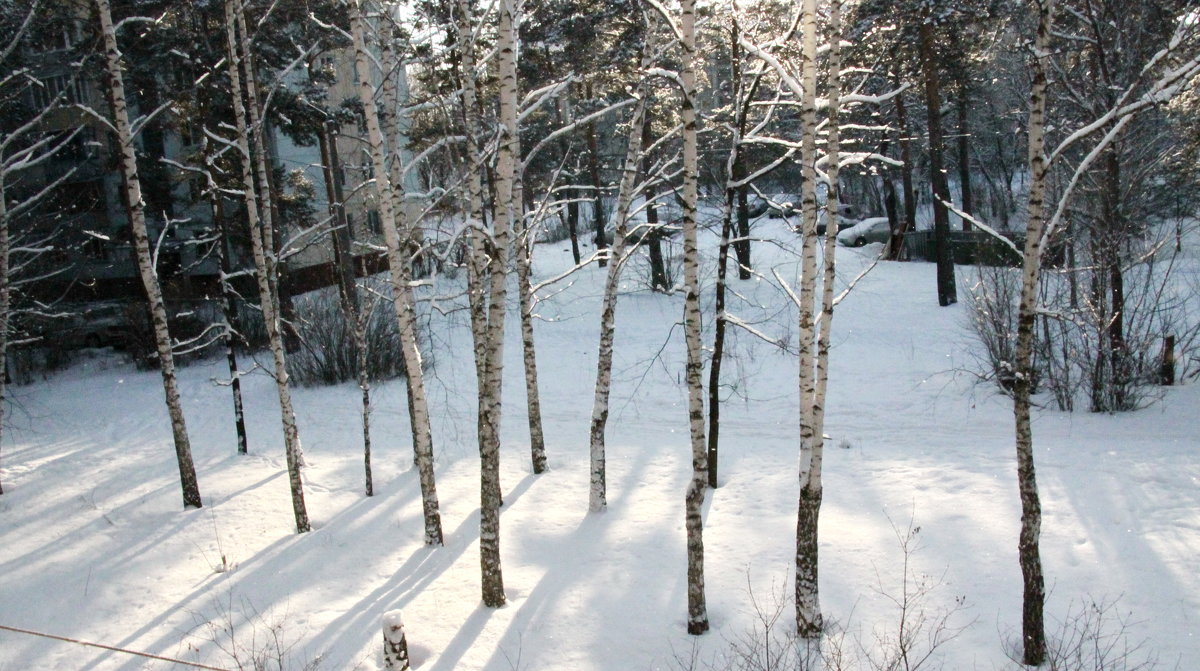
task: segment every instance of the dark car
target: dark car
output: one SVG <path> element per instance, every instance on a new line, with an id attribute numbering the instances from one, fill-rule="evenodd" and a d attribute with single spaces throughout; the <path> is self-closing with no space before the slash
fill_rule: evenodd
<path id="1" fill-rule="evenodd" d="M 852 205 L 848 204 L 841 204 L 839 207 L 837 230 L 837 234 L 856 225 L 861 221 L 858 217 L 856 208 Z M 816 228 L 818 235 L 825 235 L 827 228 L 827 212 L 823 207 L 818 214 L 818 220 Z"/>

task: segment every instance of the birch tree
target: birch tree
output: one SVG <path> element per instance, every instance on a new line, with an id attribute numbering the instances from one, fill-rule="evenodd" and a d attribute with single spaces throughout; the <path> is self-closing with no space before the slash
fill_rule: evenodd
<path id="1" fill-rule="evenodd" d="M 1041 266 L 1041 246 L 1044 240 L 1047 163 L 1044 134 L 1047 87 L 1047 62 L 1050 56 L 1050 36 L 1052 24 L 1053 0 L 1034 0 L 1033 4 L 1037 19 L 1037 32 L 1033 48 L 1031 101 L 1028 133 L 1030 180 L 1029 207 L 1018 318 L 1013 405 L 1015 424 L 1018 483 L 1022 511 L 1018 551 L 1023 580 L 1022 636 L 1023 662 L 1028 665 L 1039 665 L 1045 660 L 1046 646 L 1043 615 L 1045 591 L 1039 544 L 1041 520 L 1041 509 L 1033 457 L 1030 406 L 1034 330 L 1036 319 L 1038 283 Z"/>
<path id="2" fill-rule="evenodd" d="M 607 263 L 601 306 L 596 382 L 594 387 L 593 406 L 589 432 L 589 464 L 590 468 L 589 511 L 600 512 L 607 508 L 606 465 L 606 430 L 609 411 L 618 286 L 628 247 L 628 220 L 634 196 L 643 139 L 642 126 L 646 113 L 646 84 L 643 77 L 638 84 L 635 107 L 630 122 L 622 171 L 613 218 L 614 231 L 613 244 L 602 253 L 610 257 L 611 263 Z M 644 41 L 641 61 L 644 69 L 648 64 L 649 47 Z"/>
<path id="3" fill-rule="evenodd" d="M 518 31 L 522 9 L 520 0 L 500 0 L 497 7 L 497 72 L 499 80 L 499 122 L 495 176 L 495 198 L 487 273 L 489 284 L 486 327 L 482 350 L 475 355 L 484 359 L 479 387 L 479 444 L 481 464 L 481 500 L 480 539 L 482 594 L 485 606 L 500 607 L 506 602 L 499 549 L 501 490 L 499 479 L 499 452 L 504 333 L 507 292 L 507 274 L 513 223 L 523 210 L 516 182 L 520 150 L 520 140 L 517 123 L 519 93 L 517 77 Z"/>
<path id="4" fill-rule="evenodd" d="M 1048 118 L 1047 110 L 1051 92 L 1048 73 L 1055 57 L 1054 38 L 1069 39 L 1054 23 L 1059 0 L 1031 0 L 1029 7 L 1037 27 L 1032 45 L 1028 159 L 1030 182 L 1017 325 L 1014 359 L 1013 404 L 1018 488 L 1021 502 L 1021 525 L 1017 550 L 1023 578 L 1022 623 L 1022 662 L 1035 666 L 1044 662 L 1047 650 L 1043 616 L 1045 595 L 1043 568 L 1040 556 L 1041 505 L 1036 477 L 1031 418 L 1032 383 L 1035 376 L 1033 348 L 1037 318 L 1045 308 L 1039 303 L 1040 282 L 1047 244 L 1068 218 L 1074 194 L 1092 166 L 1106 154 L 1135 116 L 1168 102 L 1200 77 L 1200 42 L 1193 16 L 1182 10 L 1174 17 L 1174 30 L 1141 65 L 1134 82 L 1114 94 L 1112 105 L 1098 110 L 1093 118 L 1073 125 L 1070 120 Z M 1062 171 L 1063 181 L 1054 193 L 1048 176 L 1054 168 Z M 978 228 L 995 235 L 995 229 L 965 213 L 960 213 Z M 1051 127 L 1060 138 L 1055 145 L 1047 140 Z"/>
<path id="5" fill-rule="evenodd" d="M 696 111 L 696 61 L 695 0 L 680 0 L 680 40 L 683 51 L 680 76 L 682 89 L 683 157 L 682 202 L 684 290 L 685 294 L 684 329 L 687 355 L 686 370 L 689 432 L 692 455 L 692 475 L 685 498 L 685 523 L 687 539 L 688 609 L 688 633 L 695 635 L 702 634 L 709 629 L 704 589 L 704 560 L 702 508 L 708 482 L 707 448 L 704 435 L 704 404 L 703 399 L 699 265 L 697 234 L 698 174 L 698 125 Z"/>
<path id="6" fill-rule="evenodd" d="M 108 0 L 95 0 L 104 46 L 106 71 L 108 78 L 107 92 L 112 114 L 112 126 L 118 141 L 120 153 L 119 160 L 139 274 L 148 299 L 168 414 L 170 418 L 185 507 L 202 507 L 202 503 L 175 372 L 172 344 L 167 322 L 167 314 L 151 251 L 134 147 L 134 132 L 129 117 L 122 71 L 121 56 Z"/>
<path id="7" fill-rule="evenodd" d="M 297 533 L 309 532 L 311 527 L 305 503 L 301 470 L 303 460 L 300 439 L 290 392 L 290 386 L 278 307 L 271 280 L 274 265 L 269 259 L 273 255 L 271 210 L 266 197 L 260 197 L 260 190 L 266 189 L 265 168 L 265 147 L 262 141 L 263 128 L 248 111 L 256 107 L 256 96 L 249 93 L 253 85 L 253 67 L 249 59 L 249 40 L 245 33 L 244 11 L 240 0 L 225 0 L 225 22 L 227 55 L 226 64 L 230 81 L 236 129 L 236 143 L 242 178 L 242 197 L 247 219 L 260 304 L 274 366 L 274 376 L 280 407 L 290 491 Z M 249 102 L 248 107 L 243 101 L 244 93 Z"/>
<path id="8" fill-rule="evenodd" d="M 798 631 L 811 637 L 821 630 L 822 622 L 819 605 L 818 562 L 818 526 L 823 487 L 821 479 L 823 462 L 825 401 L 828 382 L 831 331 L 835 301 L 834 296 L 836 233 L 839 209 L 839 189 L 840 135 L 839 116 L 841 100 L 841 20 L 842 0 L 831 0 L 828 25 L 828 118 L 826 144 L 827 177 L 826 206 L 827 231 L 824 240 L 822 284 L 820 298 L 821 312 L 816 339 L 815 383 L 811 402 L 802 406 L 802 415 L 807 412 L 811 427 L 807 480 L 802 476 L 800 514 L 798 521 L 796 598 Z M 804 438 L 802 429 L 802 468 Z"/>
<path id="9" fill-rule="evenodd" d="M 415 458 L 421 488 L 424 525 L 424 541 L 426 545 L 443 545 L 443 538 L 434 472 L 432 437 L 420 350 L 417 341 L 413 290 L 411 284 L 411 256 L 404 251 L 411 249 L 412 228 L 402 208 L 397 211 L 393 189 L 401 188 L 391 182 L 379 113 L 369 69 L 370 55 L 366 48 L 363 0 L 355 0 L 351 12 L 351 31 L 355 53 L 355 73 L 367 129 L 369 150 L 374 171 L 374 192 L 386 243 L 394 309 L 399 325 L 407 382 L 410 392 L 410 422 L 412 427 Z"/>
<path id="10" fill-rule="evenodd" d="M 797 631 L 803 637 L 818 637 L 823 628 L 818 589 L 818 523 L 823 491 L 821 478 L 822 454 L 821 434 L 816 427 L 816 383 L 815 354 L 816 236 L 817 210 L 816 187 L 817 115 L 816 110 L 817 0 L 802 0 L 800 11 L 802 48 L 801 57 L 801 158 L 802 255 L 799 301 L 800 486 L 795 559 L 795 600 Z"/>
<path id="11" fill-rule="evenodd" d="M 517 281 L 527 412 L 527 420 L 530 438 L 530 452 L 532 472 L 538 474 L 545 472 L 548 468 L 542 420 L 534 328 L 534 316 L 535 298 L 532 288 L 532 255 L 535 231 L 524 216 L 518 216 L 517 246 L 515 264 Z M 524 197 L 516 197 L 518 203 L 523 202 Z M 522 182 L 519 174 L 516 182 Z"/>

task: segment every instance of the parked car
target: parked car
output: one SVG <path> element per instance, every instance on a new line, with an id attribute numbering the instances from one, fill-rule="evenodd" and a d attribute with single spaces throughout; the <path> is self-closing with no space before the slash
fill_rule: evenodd
<path id="1" fill-rule="evenodd" d="M 786 218 L 800 213 L 801 197 L 788 194 L 774 194 L 769 197 L 767 212 L 769 218 Z"/>
<path id="2" fill-rule="evenodd" d="M 841 204 L 839 207 L 837 231 L 839 233 L 858 224 L 861 220 L 857 216 L 857 210 L 853 205 L 847 204 Z M 826 211 L 823 207 L 818 214 L 818 219 L 816 229 L 818 235 L 825 235 L 827 228 L 826 220 L 828 215 Z"/>
<path id="3" fill-rule="evenodd" d="M 892 235 L 887 217 L 866 218 L 853 226 L 839 232 L 837 236 L 838 243 L 845 246 L 860 247 L 873 242 L 887 243 Z"/>
<path id="4" fill-rule="evenodd" d="M 46 312 L 30 315 L 22 326 L 26 335 L 42 343 L 51 344 L 66 350 L 112 346 L 122 347 L 129 331 L 129 303 L 118 301 L 102 301 L 89 303 L 57 304 Z"/>
<path id="5" fill-rule="evenodd" d="M 752 193 L 747 195 L 748 216 L 751 218 L 759 217 L 767 212 L 769 207 L 767 201 L 762 197 L 756 194 Z"/>

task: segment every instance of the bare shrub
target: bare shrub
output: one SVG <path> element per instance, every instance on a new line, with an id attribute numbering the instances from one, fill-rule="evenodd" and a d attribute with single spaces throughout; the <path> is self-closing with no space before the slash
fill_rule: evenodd
<path id="1" fill-rule="evenodd" d="M 344 314 L 335 290 L 325 289 L 297 297 L 295 303 L 300 348 L 288 356 L 289 373 L 298 384 L 307 386 L 330 385 L 357 380 L 358 366 L 358 350 L 355 333 L 356 323 Z M 367 353 L 368 377 L 373 380 L 384 380 L 403 376 L 404 368 L 398 325 L 390 301 L 378 297 L 378 293 L 359 288 L 359 301 L 365 312 L 364 324 Z"/>
<path id="2" fill-rule="evenodd" d="M 1014 366 L 1016 345 L 1017 319 L 1017 306 L 1019 297 L 1021 278 L 1013 269 L 994 266 L 978 266 L 978 280 L 969 287 L 969 326 L 980 347 L 977 357 L 981 364 L 979 373 L 982 378 L 993 381 L 1006 393 L 1011 393 L 1015 380 Z M 1036 392 L 1040 380 L 1035 377 L 1031 388 Z M 1042 349 L 1035 346 L 1035 351 Z"/>
<path id="3" fill-rule="evenodd" d="M 661 225 L 652 228 L 646 224 L 639 224 L 630 231 L 627 242 L 630 248 L 629 257 L 625 263 L 635 268 L 632 275 L 640 286 L 652 290 L 656 289 L 654 274 L 654 266 L 651 255 L 651 240 L 657 240 L 661 251 L 662 271 L 666 286 L 672 290 L 677 287 L 682 276 L 682 243 L 677 234 L 679 229 L 670 225 Z"/>
<path id="4" fill-rule="evenodd" d="M 1110 277 L 1096 270 L 1097 264 L 1085 251 L 1068 247 L 1064 265 L 1043 272 L 1039 293 L 1039 312 L 1035 329 L 1033 390 L 1048 393 L 1059 410 L 1073 411 L 1077 402 L 1085 399 L 1091 412 L 1115 412 L 1137 410 L 1161 396 L 1161 369 L 1163 345 L 1168 336 L 1173 336 L 1183 360 L 1183 377 L 1189 373 L 1188 366 L 1200 340 L 1200 316 L 1194 306 L 1195 283 L 1181 272 L 1180 255 L 1162 241 L 1149 238 L 1129 242 L 1130 260 L 1122 267 L 1120 288 L 1122 310 L 1112 313 Z M 1006 393 L 1012 390 L 1016 324 L 1016 304 L 1019 279 L 1014 269 L 979 267 L 978 280 L 970 290 L 970 328 L 978 343 L 979 376 L 994 381 Z"/>
<path id="5" fill-rule="evenodd" d="M 906 527 L 902 529 L 888 518 L 901 550 L 902 566 L 900 583 L 893 588 L 886 587 L 882 576 L 878 576 L 877 593 L 893 605 L 893 616 L 890 624 L 881 625 L 874 630 L 870 641 L 857 640 L 861 656 L 867 668 L 877 671 L 909 671 L 942 666 L 936 652 L 964 631 L 971 623 L 960 624 L 958 620 L 967 603 L 964 595 L 955 595 L 951 604 L 937 605 L 929 603 L 944 585 L 944 577 L 917 571 L 913 565 L 913 557 L 921 548 L 919 540 L 920 529 L 911 517 Z"/>
<path id="6" fill-rule="evenodd" d="M 286 610 L 277 613 L 261 612 L 248 600 L 243 599 L 235 604 L 232 593 L 228 593 L 225 599 L 216 601 L 212 618 L 194 612 L 193 617 L 195 625 L 184 644 L 188 653 L 203 660 L 205 655 L 222 657 L 222 664 L 228 664 L 238 671 L 316 671 L 320 668 L 321 655 L 309 658 L 298 650 L 294 632 L 290 631 L 290 615 Z M 215 648 L 215 653 L 209 652 L 204 648 Z"/>
<path id="7" fill-rule="evenodd" d="M 207 357 L 215 352 L 224 330 L 206 310 L 189 308 L 184 309 L 168 306 L 170 310 L 168 317 L 168 326 L 172 340 L 175 365 L 186 365 L 193 361 Z M 128 361 L 143 370 L 154 370 L 159 368 L 158 352 L 154 331 L 147 306 L 140 302 L 131 302 L 124 309 L 121 342 L 119 346 Z"/>
<path id="8" fill-rule="evenodd" d="M 1147 648 L 1145 640 L 1131 640 L 1132 615 L 1118 609 L 1116 600 L 1087 600 L 1070 605 L 1048 641 L 1047 659 L 1044 668 L 1048 671 L 1148 671 L 1159 668 L 1157 655 Z M 1021 652 L 1019 641 L 1014 638 L 1007 642 L 1007 655 L 1017 668 L 1028 668 L 1020 664 Z"/>
<path id="9" fill-rule="evenodd" d="M 892 524 L 901 555 L 901 571 L 896 585 L 888 586 L 881 575 L 875 591 L 892 606 L 886 624 L 878 626 L 868 635 L 826 620 L 826 629 L 818 640 L 798 637 L 794 622 L 784 614 L 794 613 L 785 585 L 774 585 L 767 600 L 760 600 L 748 583 L 747 589 L 754 621 L 744 632 L 726 640 L 727 646 L 713 662 L 702 662 L 695 647 L 688 656 L 676 655 L 675 666 L 682 671 L 701 669 L 719 669 L 725 671 L 914 671 L 938 669 L 943 666 L 939 650 L 963 632 L 972 622 L 959 622 L 967 603 L 964 596 L 956 596 L 948 605 L 933 602 L 945 584 L 941 578 L 917 571 L 912 558 L 921 548 L 918 538 L 920 530 L 911 520 L 904 530 Z M 853 623 L 852 613 L 845 621 Z"/>

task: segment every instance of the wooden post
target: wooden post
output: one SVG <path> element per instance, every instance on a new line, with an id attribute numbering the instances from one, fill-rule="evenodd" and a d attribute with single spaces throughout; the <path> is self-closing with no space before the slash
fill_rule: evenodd
<path id="1" fill-rule="evenodd" d="M 405 633 L 402 622 L 402 613 L 398 609 L 385 613 L 383 617 L 384 660 L 384 668 L 388 671 L 407 671 L 410 667 L 409 653 Z"/>

